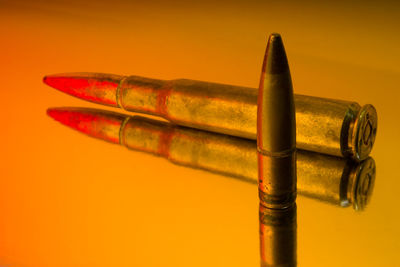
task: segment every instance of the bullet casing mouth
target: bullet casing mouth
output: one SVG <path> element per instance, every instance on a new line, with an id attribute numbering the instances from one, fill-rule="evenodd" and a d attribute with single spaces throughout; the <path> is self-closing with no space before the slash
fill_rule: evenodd
<path id="1" fill-rule="evenodd" d="M 277 209 L 283 209 L 292 205 L 295 201 L 297 194 L 296 154 L 295 149 L 285 155 L 276 156 L 266 155 L 258 150 L 259 190 L 259 196 L 261 204 L 268 208 Z"/>

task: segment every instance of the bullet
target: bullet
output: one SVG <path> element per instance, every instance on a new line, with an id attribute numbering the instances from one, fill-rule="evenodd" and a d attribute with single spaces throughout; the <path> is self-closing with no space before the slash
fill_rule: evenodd
<path id="1" fill-rule="evenodd" d="M 258 184 L 258 172 L 257 145 L 255 141 L 246 139 L 173 125 L 169 123 L 139 116 L 129 116 L 103 110 L 83 108 L 52 108 L 47 111 L 48 115 L 61 123 L 92 137 L 116 144 L 121 144 L 133 150 L 150 153 L 154 155 L 164 157 L 173 163 L 187 167 L 203 170 L 228 177 L 235 178 L 248 183 Z M 372 195 L 375 177 L 375 163 L 373 159 L 369 158 L 360 163 L 346 159 L 297 149 L 297 188 L 299 194 L 333 205 L 346 207 L 351 206 L 357 210 L 363 210 L 367 205 Z"/>
<path id="2" fill-rule="evenodd" d="M 260 203 L 266 207 L 271 208 L 287 208 L 295 202 L 296 196 L 296 132 L 295 111 L 291 78 L 286 54 L 280 34 L 271 34 L 269 38 L 263 64 L 260 82 L 258 98 L 257 131 L 258 170 L 259 191 Z"/>
<path id="3" fill-rule="evenodd" d="M 84 73 L 70 73 L 45 76 L 44 80 L 46 84 L 66 93 L 95 103 L 124 109 L 128 111 L 148 114 L 162 117 L 176 124 L 250 139 L 256 140 L 257 122 L 257 101 L 258 89 L 183 79 L 166 81 L 135 76 L 123 76 L 108 74 Z M 351 157 L 356 160 L 363 160 L 369 155 L 374 143 L 377 126 L 377 116 L 375 108 L 371 105 L 361 106 L 354 102 L 299 95 L 295 95 L 297 140 L 296 148 L 342 157 Z"/>
<path id="4" fill-rule="evenodd" d="M 296 266 L 297 264 L 297 208 L 295 204 L 285 209 L 269 209 L 260 204 L 259 210 L 260 232 L 260 245 L 261 267 Z"/>

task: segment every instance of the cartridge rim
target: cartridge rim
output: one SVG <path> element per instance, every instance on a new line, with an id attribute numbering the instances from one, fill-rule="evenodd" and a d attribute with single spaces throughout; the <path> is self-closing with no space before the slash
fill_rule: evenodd
<path id="1" fill-rule="evenodd" d="M 359 112 L 356 119 L 353 134 L 352 142 L 352 146 L 355 151 L 355 155 L 356 159 L 360 161 L 366 159 L 370 153 L 374 144 L 377 130 L 377 113 L 375 108 L 372 105 L 368 104 L 362 107 Z"/>

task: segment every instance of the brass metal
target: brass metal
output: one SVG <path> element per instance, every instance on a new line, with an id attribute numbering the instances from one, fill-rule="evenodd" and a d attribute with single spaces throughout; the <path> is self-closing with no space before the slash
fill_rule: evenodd
<path id="1" fill-rule="evenodd" d="M 269 38 L 262 69 L 258 98 L 257 131 L 258 167 L 259 195 L 261 204 L 269 208 L 285 208 L 293 204 L 296 198 L 296 126 L 292 84 L 288 62 L 282 40 L 280 34 L 271 34 Z"/>
<path id="2" fill-rule="evenodd" d="M 119 106 L 126 110 L 160 116 L 174 123 L 185 126 L 252 139 L 256 140 L 257 123 L 256 123 L 258 89 L 183 79 L 167 81 L 134 76 L 124 78 L 119 85 L 117 96 Z M 294 100 L 296 108 L 296 130 L 297 148 L 342 157 L 351 157 L 356 160 L 362 160 L 368 157 L 374 143 L 377 126 L 377 113 L 372 105 L 361 106 L 354 102 L 299 95 L 295 95 Z"/>
<path id="3" fill-rule="evenodd" d="M 170 123 L 139 116 L 130 117 L 125 115 L 102 110 L 83 108 L 50 108 L 48 114 L 56 119 L 55 112 L 63 112 L 62 117 L 65 121 L 60 122 L 83 132 L 93 137 L 115 143 L 119 143 L 133 150 L 145 152 L 164 157 L 176 164 L 239 179 L 246 182 L 254 184 L 258 184 L 258 170 L 257 145 L 255 141 L 231 136 L 204 131 L 174 125 Z M 372 195 L 375 177 L 375 163 L 373 159 L 369 158 L 360 163 L 342 158 L 301 150 L 297 150 L 297 189 L 299 194 L 331 204 L 346 207 L 351 205 L 357 210 L 363 210 L 368 203 Z M 74 126 L 79 122 L 79 127 Z M 71 125 L 73 121 L 75 125 Z"/>
<path id="4" fill-rule="evenodd" d="M 259 212 L 260 226 L 260 245 L 261 267 L 266 267 L 297 266 L 297 214 L 296 203 L 285 209 L 269 209 L 260 204 Z"/>

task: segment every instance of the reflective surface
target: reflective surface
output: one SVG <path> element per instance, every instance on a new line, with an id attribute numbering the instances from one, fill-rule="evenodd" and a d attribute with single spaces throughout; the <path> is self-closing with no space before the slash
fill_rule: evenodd
<path id="1" fill-rule="evenodd" d="M 54 121 L 45 112 L 50 107 L 79 106 L 101 108 L 61 93 L 43 84 L 42 77 L 47 74 L 77 71 L 90 71 L 171 79 L 185 78 L 257 88 L 267 34 L 276 31 L 282 34 L 289 59 L 295 93 L 374 104 L 379 117 L 377 138 L 371 154 L 377 165 L 375 184 L 369 205 L 361 212 L 325 203 L 300 194 L 297 199 L 297 266 L 397 266 L 400 243 L 398 189 L 400 182 L 397 170 L 399 145 L 397 141 L 399 129 L 397 117 L 399 73 L 399 5 L 387 2 L 374 4 L 362 2 L 358 5 L 338 4 L 331 6 L 314 3 L 219 3 L 205 2 L 201 4 L 175 3 L 132 4 L 125 2 L 89 2 L 1 1 L 0 20 L 2 60 L 2 110 L 0 114 L 2 146 L 0 189 L 0 266 L 260 266 L 260 230 L 258 193 L 256 185 L 206 171 L 177 165 L 165 159 L 86 136 Z"/>

